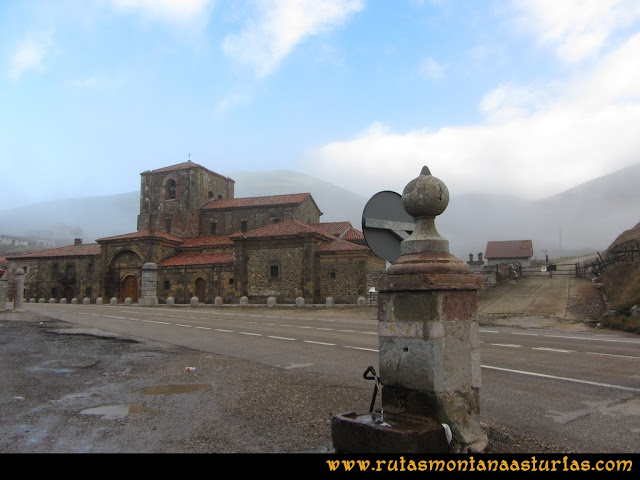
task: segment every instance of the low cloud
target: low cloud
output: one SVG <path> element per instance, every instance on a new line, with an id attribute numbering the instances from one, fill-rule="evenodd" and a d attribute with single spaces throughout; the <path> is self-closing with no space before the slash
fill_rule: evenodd
<path id="1" fill-rule="evenodd" d="M 225 54 L 239 62 L 253 68 L 259 77 L 269 76 L 285 57 L 289 55 L 297 45 L 306 38 L 341 26 L 349 17 L 363 8 L 362 0 L 267 0 L 256 3 L 257 10 L 254 18 L 250 19 L 240 33 L 229 35 L 223 41 L 222 48 Z"/>
<path id="2" fill-rule="evenodd" d="M 558 57 L 565 62 L 570 64 L 579 62 L 598 54 L 616 30 L 630 25 L 640 17 L 640 3 L 635 0 L 528 0 L 516 0 L 515 4 L 518 15 L 517 23 L 522 30 L 529 31 L 536 35 L 541 44 L 554 48 Z"/>
<path id="3" fill-rule="evenodd" d="M 590 71 L 583 71 L 573 79 L 541 85 L 500 85 L 483 97 L 477 108 L 485 115 L 485 121 L 476 125 L 443 127 L 436 130 L 427 128 L 406 132 L 394 132 L 392 127 L 378 122 L 348 140 L 331 142 L 308 153 L 307 161 L 318 175 L 366 196 L 382 190 L 401 191 L 407 183 L 418 175 L 423 164 L 429 166 L 433 175 L 443 180 L 454 194 L 478 192 L 512 194 L 525 198 L 535 199 L 554 194 L 594 178 L 640 162 L 640 137 L 637 133 L 640 117 L 640 67 L 636 60 L 640 55 L 640 33 L 629 39 L 595 65 Z"/>

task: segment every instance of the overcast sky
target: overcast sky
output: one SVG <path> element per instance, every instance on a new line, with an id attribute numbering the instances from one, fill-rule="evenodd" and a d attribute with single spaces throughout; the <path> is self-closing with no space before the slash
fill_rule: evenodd
<path id="1" fill-rule="evenodd" d="M 448 186 L 451 195 L 470 192 L 512 193 L 528 200 L 545 197 L 640 161 L 640 2 L 636 0 L 330 0 L 41 0 L 1 0 L 0 5 L 0 209 L 56 198 L 116 194 L 140 189 L 140 172 L 191 160 L 226 176 L 236 171 L 295 170 L 324 179 L 368 197 L 381 190 L 400 191 L 425 165 Z"/>

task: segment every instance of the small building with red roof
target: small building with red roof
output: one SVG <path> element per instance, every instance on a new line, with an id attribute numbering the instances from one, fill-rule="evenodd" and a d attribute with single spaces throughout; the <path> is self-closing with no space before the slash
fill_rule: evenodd
<path id="1" fill-rule="evenodd" d="M 485 258 L 488 266 L 504 263 L 510 263 L 517 262 L 524 266 L 530 266 L 533 253 L 533 246 L 531 240 L 511 240 L 509 241 L 488 241 L 485 250 Z"/>

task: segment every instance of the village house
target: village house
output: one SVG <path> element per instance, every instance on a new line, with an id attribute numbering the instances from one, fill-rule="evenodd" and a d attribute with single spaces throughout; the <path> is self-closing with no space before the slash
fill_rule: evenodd
<path id="1" fill-rule="evenodd" d="M 300 296 L 308 302 L 322 302 L 330 295 L 337 302 L 354 302 L 369 291 L 367 274 L 385 271 L 385 262 L 374 255 L 366 245 L 363 234 L 348 222 L 319 222 L 322 213 L 309 193 L 234 198 L 234 181 L 192 161 L 141 173 L 140 209 L 135 232 L 98 239 L 92 244 L 85 244 L 78 238 L 74 245 L 7 257 L 10 282 L 9 294 L 13 295 L 11 281 L 17 268 L 25 269 L 25 299 L 90 299 L 93 303 L 98 298 L 137 301 L 141 293 L 142 266 L 153 262 L 157 267 L 157 296 L 161 304 L 171 297 L 178 303 L 189 303 L 192 297 L 197 297 L 199 302 L 212 303 L 220 296 L 226 304 L 237 302 L 246 295 L 251 303 L 261 303 L 273 295 L 280 302 L 293 302 Z"/>
<path id="2" fill-rule="evenodd" d="M 485 250 L 485 258 L 488 266 L 510 263 L 518 262 L 521 266 L 526 267 L 531 266 L 531 258 L 533 254 L 532 240 L 513 240 L 511 241 L 488 241 Z"/>

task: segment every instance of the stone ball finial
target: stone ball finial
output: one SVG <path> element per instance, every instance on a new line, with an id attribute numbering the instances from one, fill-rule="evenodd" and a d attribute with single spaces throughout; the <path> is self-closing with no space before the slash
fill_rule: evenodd
<path id="1" fill-rule="evenodd" d="M 449 202 L 449 193 L 445 184 L 437 178 L 432 176 L 429 170 L 425 165 L 418 177 L 409 182 L 403 192 L 402 197 L 403 209 L 416 220 L 412 234 L 401 242 L 401 255 L 424 254 L 437 254 L 448 253 L 448 241 L 440 236 L 435 227 L 435 217 L 444 212 Z"/>
<path id="2" fill-rule="evenodd" d="M 429 168 L 424 166 L 419 176 L 408 183 L 405 188 L 402 195 L 403 205 L 405 211 L 415 218 L 424 217 L 434 217 L 440 215 L 447 208 L 449 201 L 449 192 L 445 184 L 439 179 L 431 175 Z"/>

